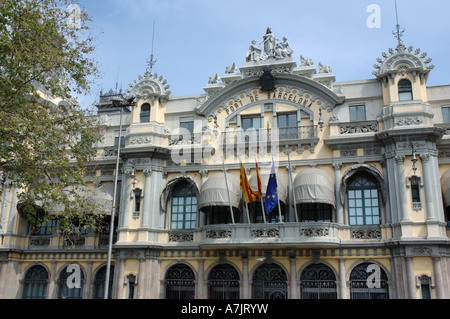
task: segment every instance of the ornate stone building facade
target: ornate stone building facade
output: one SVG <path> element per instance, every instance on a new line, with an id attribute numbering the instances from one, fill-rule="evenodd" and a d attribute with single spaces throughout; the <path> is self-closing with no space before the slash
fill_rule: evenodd
<path id="1" fill-rule="evenodd" d="M 113 251 L 112 298 L 251 299 L 329 299 L 372 298 L 379 299 L 450 298 L 450 247 L 449 243 L 450 167 L 450 85 L 427 87 L 427 79 L 433 67 L 426 54 L 398 42 L 397 47 L 378 57 L 373 79 L 337 83 L 330 67 L 301 56 L 298 64 L 286 38 L 279 44 L 269 28 L 260 47 L 253 41 L 241 67 L 227 66 L 223 76 L 213 75 L 204 89 L 205 94 L 173 97 L 166 79 L 148 70 L 134 82 L 126 93 L 108 92 L 100 97 L 98 111 L 105 139 L 95 147 L 97 156 L 87 180 L 100 197 L 111 201 L 118 144 L 123 146 L 120 157 L 118 210 Z M 1 196 L 0 293 L 1 298 L 102 298 L 104 286 L 108 236 L 88 232 L 71 250 L 64 246 L 60 238 L 47 232 L 45 224 L 38 233 L 30 233 L 30 224 L 17 213 L 17 190 L 11 181 L 4 179 Z M 244 204 L 240 187 L 240 160 L 244 165 L 251 186 L 257 190 L 256 167 L 258 162 L 265 193 L 271 166 L 275 162 L 279 205 L 268 215 L 259 202 Z M 123 138 L 119 139 L 120 112 L 113 105 L 114 98 L 134 97 L 134 105 L 126 108 L 123 117 Z M 69 288 L 67 279 L 74 264 L 80 270 L 81 288 Z"/>

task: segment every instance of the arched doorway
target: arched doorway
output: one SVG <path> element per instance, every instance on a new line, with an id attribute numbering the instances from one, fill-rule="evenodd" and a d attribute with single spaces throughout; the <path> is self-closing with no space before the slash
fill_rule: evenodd
<path id="1" fill-rule="evenodd" d="M 107 270 L 106 265 L 99 270 L 96 273 L 93 285 L 94 290 L 94 294 L 93 298 L 96 299 L 104 299 L 105 290 L 106 270 Z M 110 270 L 110 274 L 108 290 L 108 299 L 112 298 L 113 285 L 114 271 L 114 266 L 111 266 Z"/>
<path id="2" fill-rule="evenodd" d="M 288 299 L 287 286 L 287 276 L 285 271 L 279 266 L 273 263 L 266 263 L 258 268 L 255 272 L 253 276 L 253 299 Z"/>
<path id="3" fill-rule="evenodd" d="M 331 268 L 323 264 L 312 264 L 305 269 L 302 273 L 301 278 L 301 299 L 337 299 L 337 291 L 336 276 Z"/>
<path id="4" fill-rule="evenodd" d="M 166 299 L 195 299 L 195 277 L 194 273 L 190 267 L 186 265 L 182 264 L 177 264 L 169 269 L 166 275 L 165 283 L 166 287 Z"/>
<path id="5" fill-rule="evenodd" d="M 24 287 L 22 297 L 24 299 L 46 299 L 48 291 L 48 272 L 43 266 L 37 265 L 30 268 L 26 273 L 24 280 Z"/>
<path id="6" fill-rule="evenodd" d="M 59 286 L 58 293 L 58 299 L 82 299 L 83 297 L 84 283 L 84 275 L 83 271 L 80 270 L 80 284 L 79 288 L 76 287 L 70 288 L 67 282 L 69 278 L 69 277 L 73 272 L 67 272 L 67 267 L 65 267 L 63 271 L 61 273 L 59 277 L 58 286 Z"/>
<path id="7" fill-rule="evenodd" d="M 232 266 L 228 264 L 222 264 L 213 268 L 208 277 L 208 281 L 209 299 L 239 299 L 240 295 L 240 286 L 239 282 L 240 276 L 236 269 Z"/>
<path id="8" fill-rule="evenodd" d="M 389 299 L 389 294 L 388 279 L 386 274 L 383 269 L 379 266 L 375 264 L 371 263 L 364 263 L 359 265 L 354 268 L 350 275 L 350 289 L 351 299 Z"/>

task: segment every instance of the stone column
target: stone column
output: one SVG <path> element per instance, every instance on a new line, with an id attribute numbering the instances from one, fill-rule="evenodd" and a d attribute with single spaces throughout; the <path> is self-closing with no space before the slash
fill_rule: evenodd
<path id="1" fill-rule="evenodd" d="M 291 256 L 293 257 L 290 257 L 290 294 L 289 299 L 298 299 L 297 286 L 296 266 L 296 261 L 297 261 L 295 256 Z"/>
<path id="2" fill-rule="evenodd" d="M 409 221 L 409 214 L 407 198 L 406 193 L 406 184 L 404 170 L 404 164 L 405 156 L 401 155 L 403 156 L 396 156 L 395 159 L 396 163 L 397 179 L 397 189 L 399 196 L 400 205 L 401 213 L 401 221 Z"/>
<path id="3" fill-rule="evenodd" d="M 413 257 L 405 257 L 406 265 L 406 276 L 407 280 L 408 298 L 411 299 L 417 299 L 414 271 L 413 264 Z"/>
<path id="4" fill-rule="evenodd" d="M 48 294 L 48 299 L 56 299 L 57 297 L 57 290 L 56 266 L 56 261 L 52 261 L 51 266 L 49 281 Z"/>
<path id="5" fill-rule="evenodd" d="M 241 271 L 243 272 L 242 277 L 242 287 L 241 292 L 242 290 L 241 299 L 250 299 L 249 279 L 249 266 L 248 261 L 249 263 L 248 257 L 242 257 L 243 270 Z"/>
<path id="6" fill-rule="evenodd" d="M 143 171 L 145 175 L 144 196 L 142 226 L 142 227 L 147 228 L 150 226 L 151 205 L 152 199 L 153 201 L 152 194 L 152 172 L 154 172 L 150 169 L 147 169 Z"/>
<path id="7" fill-rule="evenodd" d="M 383 175 L 384 179 L 386 182 L 386 195 L 385 193 L 386 198 L 385 199 L 386 203 L 384 209 L 384 214 L 383 214 L 385 219 L 383 223 L 385 224 L 389 224 L 392 222 L 390 204 L 390 191 L 391 183 L 389 182 L 389 178 L 388 173 L 387 164 L 386 160 L 382 160 L 381 163 L 383 171 Z"/>
<path id="8" fill-rule="evenodd" d="M 441 257 L 433 257 L 433 264 L 434 276 L 434 280 L 436 291 L 436 295 L 437 299 L 446 299 L 444 288 L 443 273 L 442 274 L 441 261 Z"/>
<path id="9" fill-rule="evenodd" d="M 340 299 L 349 299 L 347 293 L 346 274 L 345 260 L 344 258 L 340 258 L 339 261 L 339 285 Z"/>
<path id="10" fill-rule="evenodd" d="M 130 205 L 131 193 L 132 195 L 131 179 L 133 170 L 126 170 L 125 173 L 125 179 L 123 187 L 124 187 L 124 189 L 123 210 L 120 212 L 124 215 L 123 216 L 121 228 L 128 228 L 129 226 Z"/>
<path id="11" fill-rule="evenodd" d="M 92 290 L 93 292 L 92 285 L 92 275 L 93 263 L 92 261 L 88 261 L 87 264 L 86 276 L 85 281 L 83 295 L 83 299 L 92 299 Z"/>
<path id="12" fill-rule="evenodd" d="M 199 259 L 198 262 L 198 273 L 197 288 L 196 299 L 206 299 L 207 297 L 205 292 L 204 277 L 204 261 L 203 259 Z"/>
<path id="13" fill-rule="evenodd" d="M 139 259 L 139 267 L 138 280 L 137 299 L 144 299 L 145 292 L 146 288 L 145 282 L 146 278 L 146 260 L 145 256 L 144 256 Z"/>
<path id="14" fill-rule="evenodd" d="M 343 207 L 340 194 L 341 178 L 341 173 L 342 163 L 333 163 L 333 165 L 335 169 L 335 187 L 336 207 L 336 211 L 337 223 L 341 225 L 345 224 L 344 223 L 344 218 Z"/>
<path id="15" fill-rule="evenodd" d="M 434 183 L 440 183 L 440 181 L 435 181 L 433 177 L 431 164 L 430 159 L 430 154 L 421 154 L 420 157 L 422 161 L 423 172 L 423 176 L 425 195 L 425 202 L 427 210 L 427 221 L 436 221 L 436 204 L 437 204 L 433 195 L 434 191 Z"/>
<path id="16" fill-rule="evenodd" d="M 112 294 L 112 298 L 115 299 L 124 299 L 124 279 L 125 265 L 125 261 L 126 260 L 117 258 L 116 261 L 116 265 L 114 272 L 114 277 Z"/>
<path id="17" fill-rule="evenodd" d="M 160 196 L 163 190 L 162 188 L 163 172 L 163 167 L 153 168 L 152 183 L 152 203 L 151 210 L 150 227 L 154 229 L 162 228 L 160 225 L 162 224 L 160 220 L 162 218 L 161 211 Z"/>

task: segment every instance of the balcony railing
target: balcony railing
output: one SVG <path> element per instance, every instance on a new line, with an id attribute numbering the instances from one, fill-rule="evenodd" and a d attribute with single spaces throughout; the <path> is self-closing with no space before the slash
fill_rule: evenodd
<path id="1" fill-rule="evenodd" d="M 318 137 L 318 130 L 317 126 L 303 126 L 299 127 L 289 127 L 269 129 L 255 129 L 251 128 L 246 130 L 239 129 L 232 131 L 228 131 L 224 133 L 224 143 L 231 143 L 238 144 L 236 143 L 267 142 L 279 141 L 278 142 L 303 140 L 314 139 Z"/>
<path id="2" fill-rule="evenodd" d="M 368 133 L 375 133 L 379 132 L 379 128 L 378 123 L 377 121 L 360 121 L 356 122 L 344 123 L 339 123 L 339 131 L 341 135 L 351 134 Z"/>
<path id="3" fill-rule="evenodd" d="M 281 224 L 247 224 L 225 225 L 209 225 L 201 228 L 202 236 L 202 243 L 233 243 L 237 242 L 242 243 L 250 243 L 272 241 L 283 243 L 283 242 L 290 243 L 320 242 L 327 243 L 338 243 L 338 225 L 334 223 L 285 223 Z"/>

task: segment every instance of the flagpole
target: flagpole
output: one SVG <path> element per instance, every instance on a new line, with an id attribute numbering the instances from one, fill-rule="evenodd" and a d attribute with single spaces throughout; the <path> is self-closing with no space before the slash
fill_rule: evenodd
<path id="1" fill-rule="evenodd" d="M 290 158 L 290 154 L 288 153 L 289 176 L 289 180 L 292 191 L 294 201 L 294 205 L 295 219 L 298 224 L 298 218 L 296 202 L 296 198 L 295 191 L 293 185 L 293 181 L 291 173 L 291 167 Z"/>
<path id="2" fill-rule="evenodd" d="M 261 196 L 260 200 L 262 209 L 263 219 L 264 223 L 266 223 L 266 219 L 264 205 L 264 196 L 261 189 L 260 196 L 261 194 Z M 255 155 L 255 161 L 257 173 L 257 177 L 259 174 L 259 166 L 258 168 L 256 153 Z M 259 188 L 258 191 L 260 191 Z"/>
<path id="3" fill-rule="evenodd" d="M 245 204 L 246 211 L 247 215 L 248 223 L 251 224 L 249 210 L 247 201 L 245 200 L 244 191 L 242 190 L 243 195 Z"/>
<path id="4" fill-rule="evenodd" d="M 264 205 L 264 197 L 265 196 L 261 197 L 261 204 L 262 208 L 263 220 L 265 224 L 266 222 L 266 215 Z"/>
<path id="5" fill-rule="evenodd" d="M 282 218 L 281 209 L 280 200 L 278 194 L 277 195 L 278 203 L 278 207 L 279 213 L 280 223 L 283 223 Z"/>
<path id="6" fill-rule="evenodd" d="M 222 157 L 223 170 L 225 181 L 229 202 L 230 213 L 231 215 L 232 224 L 234 225 L 235 223 L 233 211 L 233 208 L 231 202 L 231 197 L 230 195 L 228 183 L 226 173 L 224 159 L 223 155 Z"/>

